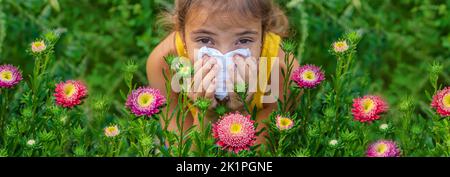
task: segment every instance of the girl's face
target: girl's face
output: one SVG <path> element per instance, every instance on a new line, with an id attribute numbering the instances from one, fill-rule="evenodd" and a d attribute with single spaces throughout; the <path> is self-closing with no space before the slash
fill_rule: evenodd
<path id="1" fill-rule="evenodd" d="M 219 14 L 211 14 L 206 10 L 199 10 L 188 15 L 186 22 L 184 34 L 185 46 L 190 59 L 193 60 L 196 51 L 202 47 L 206 46 L 211 48 L 215 48 L 224 54 L 237 49 L 244 49 L 248 48 L 252 53 L 252 57 L 256 58 L 260 57 L 262 42 L 262 24 L 261 20 L 257 20 L 255 19 L 251 20 L 247 18 L 239 19 L 235 15 Z"/>

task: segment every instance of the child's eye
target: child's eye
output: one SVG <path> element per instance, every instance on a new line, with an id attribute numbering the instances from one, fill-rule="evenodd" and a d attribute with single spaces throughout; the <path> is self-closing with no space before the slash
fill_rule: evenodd
<path id="1" fill-rule="evenodd" d="M 243 45 L 248 44 L 253 42 L 253 40 L 249 39 L 240 39 L 237 44 L 238 45 Z"/>
<path id="2" fill-rule="evenodd" d="M 201 38 L 196 41 L 205 45 L 211 45 L 212 44 L 212 40 L 209 38 Z"/>

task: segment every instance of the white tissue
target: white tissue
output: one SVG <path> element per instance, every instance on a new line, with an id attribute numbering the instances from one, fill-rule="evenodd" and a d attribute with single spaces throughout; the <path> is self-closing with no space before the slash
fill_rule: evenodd
<path id="1" fill-rule="evenodd" d="M 200 49 L 197 56 L 197 60 L 201 60 L 205 54 L 213 58 L 217 59 L 217 61 L 219 69 L 218 74 L 216 78 L 216 88 L 215 97 L 220 100 L 222 100 L 228 95 L 228 91 L 226 87 L 226 80 L 230 78 L 227 72 L 227 66 L 234 66 L 232 60 L 235 55 L 240 55 L 245 58 L 247 58 L 251 56 L 251 51 L 248 49 L 239 49 L 223 54 L 219 51 L 215 49 L 211 48 L 209 48 L 205 46 L 205 47 L 200 48 Z"/>

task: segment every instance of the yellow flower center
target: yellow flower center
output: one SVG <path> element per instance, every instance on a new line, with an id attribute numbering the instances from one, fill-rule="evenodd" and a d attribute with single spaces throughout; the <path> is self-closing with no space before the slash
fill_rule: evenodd
<path id="1" fill-rule="evenodd" d="M 242 129 L 242 125 L 238 123 L 234 123 L 230 126 L 230 130 L 231 134 L 235 134 L 233 135 L 241 133 Z"/>
<path id="2" fill-rule="evenodd" d="M 379 144 L 376 148 L 377 153 L 382 154 L 383 154 L 388 150 L 388 146 L 386 144 L 382 143 L 383 144 Z"/>
<path id="3" fill-rule="evenodd" d="M 138 104 L 142 107 L 147 107 L 154 101 L 154 97 L 153 95 L 148 93 L 143 93 L 145 94 L 141 94 L 138 98 Z"/>
<path id="4" fill-rule="evenodd" d="M 43 42 L 36 42 L 35 41 L 34 46 L 38 48 L 43 46 L 44 45 Z"/>
<path id="5" fill-rule="evenodd" d="M 449 93 L 445 95 L 443 99 L 443 105 L 448 108 L 450 108 L 450 93 Z"/>
<path id="6" fill-rule="evenodd" d="M 375 106 L 375 104 L 373 100 L 369 99 L 365 99 L 363 102 L 363 105 L 364 113 L 368 113 L 368 112 L 372 111 L 372 110 Z"/>
<path id="7" fill-rule="evenodd" d="M 337 42 L 336 45 L 336 47 L 340 48 L 344 48 L 346 45 L 346 43 L 344 42 Z"/>
<path id="8" fill-rule="evenodd" d="M 291 125 L 292 124 L 292 120 L 288 118 L 280 118 L 280 121 L 279 119 L 281 127 L 287 127 Z"/>
<path id="9" fill-rule="evenodd" d="M 76 89 L 74 85 L 72 84 L 66 84 L 63 89 L 64 93 L 66 96 L 66 97 L 70 97 L 73 96 L 73 95 L 76 91 Z"/>
<path id="10" fill-rule="evenodd" d="M 305 71 L 303 74 L 302 78 L 307 81 L 314 81 L 316 78 L 315 73 L 312 71 Z"/>
<path id="11" fill-rule="evenodd" d="M 348 46 L 346 42 L 344 41 L 341 41 L 334 43 L 334 48 L 335 52 L 343 52 L 347 50 L 348 48 Z"/>
<path id="12" fill-rule="evenodd" d="M 108 133 L 112 133 L 116 131 L 116 127 L 108 127 L 107 130 Z"/>
<path id="13" fill-rule="evenodd" d="M 46 48 L 46 46 L 44 42 L 42 41 L 36 41 L 38 42 L 34 42 L 33 41 L 32 46 L 31 48 L 33 52 L 41 52 L 45 50 Z"/>
<path id="14" fill-rule="evenodd" d="M 6 81 L 11 81 L 13 76 L 12 72 L 10 71 L 2 71 L 0 74 L 0 79 Z"/>

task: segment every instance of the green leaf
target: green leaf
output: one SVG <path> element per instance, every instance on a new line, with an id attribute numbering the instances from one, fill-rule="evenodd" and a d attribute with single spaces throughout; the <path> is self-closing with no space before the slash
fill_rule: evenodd
<path id="1" fill-rule="evenodd" d="M 49 0 L 49 3 L 54 10 L 58 12 L 60 12 L 61 9 L 60 8 L 59 1 L 57 0 Z"/>

